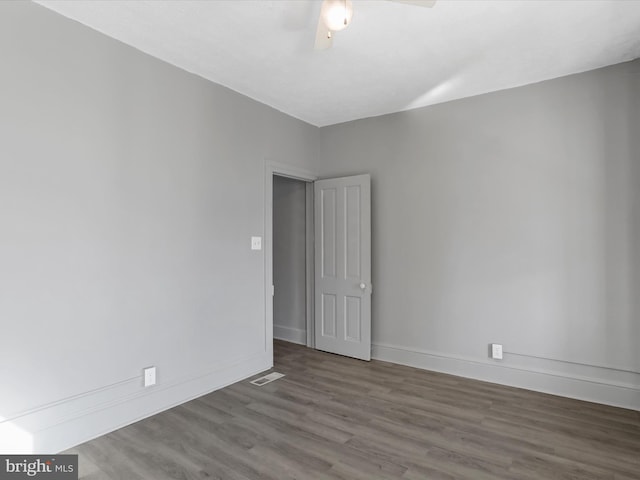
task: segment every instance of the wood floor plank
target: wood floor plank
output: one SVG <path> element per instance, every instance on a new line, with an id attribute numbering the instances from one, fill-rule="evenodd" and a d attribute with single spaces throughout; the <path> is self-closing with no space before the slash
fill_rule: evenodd
<path id="1" fill-rule="evenodd" d="M 370 480 L 487 480 L 491 479 L 516 480 L 640 480 L 640 412 L 606 406 L 377 361 L 365 362 L 312 350 L 277 340 L 274 344 L 274 369 L 286 376 L 261 388 L 242 381 L 64 452 L 79 454 L 80 478 L 87 480 L 255 480 Z"/>

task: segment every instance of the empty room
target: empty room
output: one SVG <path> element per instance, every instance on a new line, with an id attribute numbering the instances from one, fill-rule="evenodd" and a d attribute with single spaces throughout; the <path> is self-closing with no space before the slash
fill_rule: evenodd
<path id="1" fill-rule="evenodd" d="M 640 0 L 4 0 L 0 10 L 0 479 L 183 480 L 191 479 L 640 480 Z"/>

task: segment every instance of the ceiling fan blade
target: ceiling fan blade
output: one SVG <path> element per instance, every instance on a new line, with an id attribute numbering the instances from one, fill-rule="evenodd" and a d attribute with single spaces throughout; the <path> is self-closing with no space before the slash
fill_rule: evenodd
<path id="1" fill-rule="evenodd" d="M 429 8 L 433 7 L 436 2 L 436 0 L 387 0 L 389 1 L 417 6 L 425 7 Z"/>
<path id="2" fill-rule="evenodd" d="M 328 28 L 320 16 L 318 23 L 316 34 L 315 43 L 315 50 L 324 50 L 328 49 L 332 47 L 332 38 L 330 32 Z"/>

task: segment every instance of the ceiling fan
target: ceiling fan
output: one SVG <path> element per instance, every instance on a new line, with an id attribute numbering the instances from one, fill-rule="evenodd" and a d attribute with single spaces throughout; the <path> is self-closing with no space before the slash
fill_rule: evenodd
<path id="1" fill-rule="evenodd" d="M 315 50 L 324 50 L 330 48 L 332 45 L 333 32 L 339 31 L 345 29 L 351 22 L 353 15 L 353 6 L 351 0 L 323 0 L 320 13 L 316 35 L 315 46 Z M 387 0 L 393 2 L 431 8 L 435 4 L 437 0 Z"/>

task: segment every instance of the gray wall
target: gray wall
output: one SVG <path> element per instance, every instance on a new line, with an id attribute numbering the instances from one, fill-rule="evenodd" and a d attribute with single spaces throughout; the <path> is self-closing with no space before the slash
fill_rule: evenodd
<path id="1" fill-rule="evenodd" d="M 640 409 L 640 309 L 637 296 L 640 290 L 640 60 L 555 80 L 410 111 L 321 128 L 320 167 L 323 176 L 372 173 L 373 208 L 373 328 L 374 356 L 389 360 Z M 499 363 L 488 359 L 487 347 L 490 342 L 504 343 L 505 359 Z"/>
<path id="2" fill-rule="evenodd" d="M 318 149 L 318 129 L 146 55 L 39 6 L 26 2 L 0 2 L 0 317 L 2 344 L 0 351 L 0 448 L 4 453 L 13 448 L 55 451 L 270 367 L 270 331 L 265 333 L 264 252 L 250 251 L 250 236 L 264 234 L 264 158 L 311 169 Z M 148 390 L 141 387 L 143 366 L 158 366 L 158 385 Z"/>
<path id="3" fill-rule="evenodd" d="M 302 181 L 278 176 L 274 176 L 273 181 L 273 278 L 275 287 L 273 320 L 274 328 L 274 337 L 297 343 L 306 344 L 306 183 Z"/>

